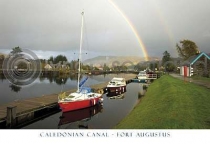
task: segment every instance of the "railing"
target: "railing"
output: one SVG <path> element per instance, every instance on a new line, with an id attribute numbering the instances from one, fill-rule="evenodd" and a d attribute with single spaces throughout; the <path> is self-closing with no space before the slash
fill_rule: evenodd
<path id="1" fill-rule="evenodd" d="M 147 77 L 150 79 L 157 79 L 157 74 L 147 74 Z"/>

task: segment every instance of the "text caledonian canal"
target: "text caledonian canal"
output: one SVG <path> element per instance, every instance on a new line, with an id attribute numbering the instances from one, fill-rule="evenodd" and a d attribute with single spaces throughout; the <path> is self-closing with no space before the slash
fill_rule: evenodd
<path id="1" fill-rule="evenodd" d="M 109 137 L 108 133 L 104 132 L 85 132 L 87 133 L 81 132 L 41 132 L 40 135 L 40 137 Z"/>

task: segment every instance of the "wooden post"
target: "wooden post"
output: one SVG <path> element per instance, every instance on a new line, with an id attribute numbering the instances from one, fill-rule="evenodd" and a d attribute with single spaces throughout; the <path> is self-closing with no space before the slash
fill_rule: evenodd
<path id="1" fill-rule="evenodd" d="M 6 122 L 6 126 L 10 128 L 16 125 L 16 110 L 17 106 L 9 106 L 11 107 L 7 107 L 7 113 Z"/>

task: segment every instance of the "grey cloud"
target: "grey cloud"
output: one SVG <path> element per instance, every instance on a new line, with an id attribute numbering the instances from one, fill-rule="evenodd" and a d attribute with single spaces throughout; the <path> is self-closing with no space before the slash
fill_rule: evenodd
<path id="1" fill-rule="evenodd" d="M 80 13 L 84 8 L 85 14 L 84 41 L 84 50 L 94 51 L 97 55 L 132 55 L 143 56 L 141 49 L 135 36 L 128 24 L 118 11 L 106 0 L 48 0 L 0 0 L 0 49 L 10 49 L 16 46 L 31 49 L 37 51 L 47 51 L 53 54 L 58 53 L 58 54 L 69 51 L 77 51 L 79 46 L 81 19 Z M 210 0 L 169 0 L 134 0 L 130 1 L 124 0 L 112 0 L 127 17 L 135 28 L 137 32 L 141 37 L 150 56 L 162 56 L 163 51 L 167 50 L 173 54 L 175 53 L 175 45 L 182 39 L 192 39 L 197 43 L 201 51 L 208 51 L 210 43 L 209 39 L 210 23 L 209 15 L 210 11 Z M 41 56 L 41 52 L 37 54 Z"/>

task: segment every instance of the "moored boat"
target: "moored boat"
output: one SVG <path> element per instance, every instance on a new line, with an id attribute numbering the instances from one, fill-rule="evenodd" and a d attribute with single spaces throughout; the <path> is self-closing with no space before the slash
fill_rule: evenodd
<path id="1" fill-rule="evenodd" d="M 119 92 L 123 93 L 126 92 L 126 83 L 125 78 L 120 78 L 114 77 L 108 84 L 106 88 L 107 94 L 114 93 L 121 93 Z"/>
<path id="2" fill-rule="evenodd" d="M 137 76 L 138 81 L 141 83 L 147 83 L 147 79 L 148 79 L 147 73 L 144 71 L 140 71 L 138 75 Z"/>
<path id="3" fill-rule="evenodd" d="M 58 103 L 63 113 L 64 112 L 76 110 L 77 110 L 90 107 L 100 103 L 103 101 L 102 95 L 104 94 L 102 93 L 96 93 L 92 91 L 90 87 L 83 87 L 83 86 L 88 79 L 88 77 L 86 77 L 80 81 L 81 67 L 81 55 L 82 43 L 83 25 L 83 18 L 84 12 L 82 12 L 82 21 L 81 32 L 80 47 L 79 60 L 78 77 L 77 91 L 69 94 L 70 95 L 66 95 L 66 93 L 64 92 L 58 95 Z"/>

